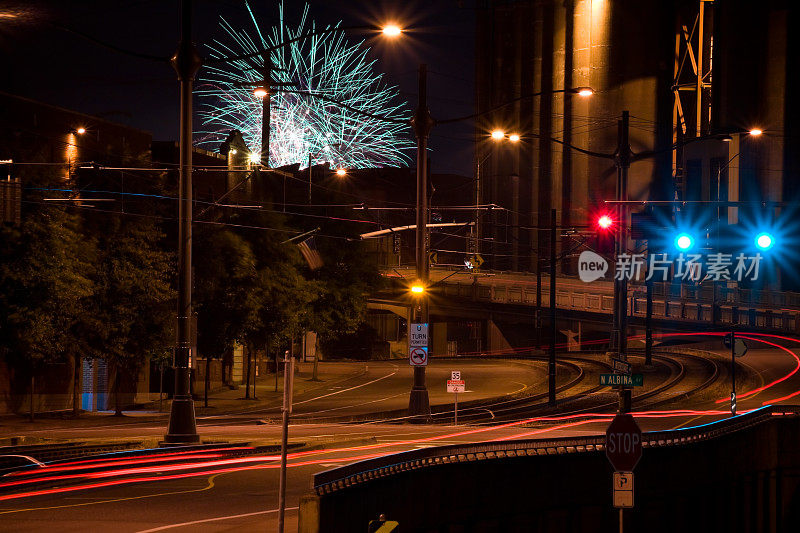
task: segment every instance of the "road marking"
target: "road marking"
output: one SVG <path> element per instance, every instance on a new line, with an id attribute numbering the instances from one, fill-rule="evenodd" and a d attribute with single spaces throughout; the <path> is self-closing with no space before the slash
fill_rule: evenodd
<path id="1" fill-rule="evenodd" d="M 136 533 L 152 533 L 165 530 L 210 522 L 226 520 L 274 513 L 278 512 L 278 509 L 273 509 L 271 510 L 261 511 L 220 517 L 198 520 L 187 522 L 171 524 L 155 528 L 139 531 Z M 289 511 L 298 509 L 298 507 L 289 507 L 285 509 Z"/>
<path id="2" fill-rule="evenodd" d="M 391 373 L 371 381 L 355 386 L 345 389 L 330 393 L 306 400 L 297 402 L 293 402 L 294 407 L 295 406 L 339 394 L 363 387 L 383 380 L 397 374 L 397 369 Z"/>
<path id="3" fill-rule="evenodd" d="M 312 411 L 304 413 L 297 413 L 294 418 L 318 414 L 336 410 L 347 409 L 354 407 L 358 407 L 374 403 L 379 403 L 400 396 L 407 396 L 409 392 L 404 392 L 398 394 L 374 400 L 368 401 L 363 403 L 326 409 L 322 410 Z"/>
<path id="4" fill-rule="evenodd" d="M 19 512 L 47 510 L 86 506 L 106 503 L 110 503 L 156 497 L 205 491 L 214 488 L 214 479 L 223 473 L 211 475 L 207 480 L 207 486 L 199 489 L 184 490 L 138 496 L 112 499 L 100 500 L 89 502 L 66 505 L 33 508 L 0 510 L 0 514 L 7 514 Z"/>
<path id="5" fill-rule="evenodd" d="M 682 427 L 706 415 L 699 415 L 684 422 L 672 428 L 674 430 Z"/>

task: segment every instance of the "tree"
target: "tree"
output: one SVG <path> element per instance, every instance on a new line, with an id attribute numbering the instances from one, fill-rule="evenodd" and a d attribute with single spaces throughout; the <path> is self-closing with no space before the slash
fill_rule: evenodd
<path id="1" fill-rule="evenodd" d="M 95 356 L 104 358 L 115 373 L 114 385 L 115 415 L 122 416 L 121 396 L 124 382 L 133 380 L 148 357 L 169 352 L 173 339 L 174 313 L 174 291 L 169 283 L 173 273 L 174 257 L 159 246 L 164 235 L 152 219 L 120 216 L 103 217 L 103 231 L 98 240 L 97 290 L 94 303 L 99 323 L 94 333 Z"/>
<path id="2" fill-rule="evenodd" d="M 308 328 L 317 332 L 317 351 L 319 344 L 332 341 L 343 336 L 355 333 L 364 322 L 369 294 L 378 289 L 383 282 L 376 264 L 369 260 L 369 255 L 364 252 L 364 245 L 360 242 L 318 241 L 325 262 L 323 267 L 310 274 L 322 289 L 312 304 L 312 310 L 308 317 Z M 316 380 L 318 357 L 315 357 L 314 378 Z"/>
<path id="3" fill-rule="evenodd" d="M 34 173 L 26 176 L 26 191 L 22 225 L 18 228 L 4 226 L 0 231 L 0 312 L 4 326 L 0 328 L 1 348 L 13 368 L 26 368 L 30 378 L 30 416 L 33 420 L 33 399 L 36 373 L 43 364 L 68 359 L 74 360 L 73 383 L 79 370 L 81 355 L 86 346 L 78 333 L 91 322 L 90 301 L 96 289 L 91 278 L 96 248 L 93 239 L 84 238 L 81 233 L 81 220 L 70 208 L 55 202 L 44 203 L 42 190 L 54 185 L 55 176 Z M 76 409 L 77 388 L 73 397 L 73 409 Z"/>
<path id="4" fill-rule="evenodd" d="M 195 303 L 198 316 L 198 350 L 208 360 L 215 357 L 220 357 L 237 342 L 245 342 L 246 331 L 252 328 L 260 305 L 259 278 L 257 272 L 256 259 L 248 242 L 231 231 L 212 228 L 198 231 L 196 235 L 195 274 L 196 278 Z M 208 382 L 206 378 L 204 398 L 207 407 Z M 250 365 L 248 361 L 247 374 L 248 385 L 250 377 Z M 249 385 L 246 389 L 246 397 L 249 398 Z M 208 378 L 208 365 L 205 372 Z"/>

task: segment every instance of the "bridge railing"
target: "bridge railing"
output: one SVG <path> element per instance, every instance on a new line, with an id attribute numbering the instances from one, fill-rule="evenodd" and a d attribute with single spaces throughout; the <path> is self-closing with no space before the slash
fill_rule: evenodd
<path id="1" fill-rule="evenodd" d="M 374 458 L 315 474 L 313 478 L 313 488 L 319 496 L 375 479 L 386 477 L 402 472 L 446 464 L 482 461 L 503 458 L 543 455 L 575 454 L 602 451 L 605 446 L 605 435 L 494 442 L 461 445 L 451 445 L 420 449 Z M 715 438 L 751 427 L 777 416 L 796 416 L 800 414 L 800 406 L 767 406 L 738 416 L 699 426 L 643 433 L 642 445 L 646 448 L 681 445 Z"/>
<path id="2" fill-rule="evenodd" d="M 713 287 L 709 284 L 695 285 L 655 282 L 653 293 L 653 316 L 660 319 L 734 326 L 766 328 L 786 332 L 800 331 L 800 293 L 746 289 L 719 284 L 715 300 Z M 537 306 L 537 278 L 535 274 L 485 271 L 476 274 L 452 268 L 436 268 L 431 270 L 431 280 L 439 285 L 439 290 L 446 296 L 496 303 Z M 556 288 L 556 303 L 559 308 L 608 314 L 613 311 L 613 282 L 598 280 L 587 284 L 572 276 L 558 276 Z M 628 308 L 632 316 L 646 316 L 646 286 L 642 283 L 630 283 L 628 295 Z M 540 306 L 549 307 L 549 276 L 544 273 L 541 277 Z"/>

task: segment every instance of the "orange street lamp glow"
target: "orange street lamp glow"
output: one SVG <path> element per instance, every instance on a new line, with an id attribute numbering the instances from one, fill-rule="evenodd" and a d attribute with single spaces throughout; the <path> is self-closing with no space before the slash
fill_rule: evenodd
<path id="1" fill-rule="evenodd" d="M 402 29 L 398 26 L 393 24 L 389 24 L 382 29 L 383 34 L 389 37 L 394 37 L 398 36 L 402 33 Z"/>
<path id="2" fill-rule="evenodd" d="M 504 131 L 500 130 L 495 130 L 491 132 L 491 138 L 496 141 L 502 140 L 505 136 L 505 135 Z"/>
<path id="3" fill-rule="evenodd" d="M 348 175 L 346 169 L 342 168 L 338 168 L 336 171 L 336 174 L 341 177 Z"/>
<path id="4" fill-rule="evenodd" d="M 258 153 L 251 153 L 249 156 L 249 160 L 250 162 L 255 164 L 260 163 L 261 159 L 261 155 Z"/>
<path id="5" fill-rule="evenodd" d="M 422 294 L 424 291 L 424 287 L 420 284 L 416 284 L 411 287 L 411 292 L 415 294 Z"/>
<path id="6" fill-rule="evenodd" d="M 82 135 L 86 133 L 86 129 L 82 127 L 81 127 L 76 130 L 76 132 L 81 135 Z"/>
<path id="7" fill-rule="evenodd" d="M 758 136 L 762 134 L 764 132 L 760 129 L 758 128 L 754 128 L 749 131 L 750 136 L 751 135 L 754 136 Z"/>
<path id="8" fill-rule="evenodd" d="M 260 87 L 256 87 L 253 91 L 254 96 L 255 96 L 259 98 L 264 98 L 268 93 L 265 87 L 264 87 L 258 86 Z"/>
<path id="9" fill-rule="evenodd" d="M 577 93 L 579 96 L 584 97 L 592 96 L 594 93 L 593 89 L 589 87 L 582 87 L 578 88 Z"/>
<path id="10" fill-rule="evenodd" d="M 516 134 L 512 134 L 509 136 L 509 140 L 512 142 L 516 142 L 520 141 L 520 135 L 515 133 Z"/>

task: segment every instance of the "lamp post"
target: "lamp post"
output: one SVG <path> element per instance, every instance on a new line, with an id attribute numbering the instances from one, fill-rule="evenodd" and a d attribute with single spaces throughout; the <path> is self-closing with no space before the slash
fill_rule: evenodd
<path id="1" fill-rule="evenodd" d="M 741 148 L 739 147 L 736 153 L 717 169 L 716 184 L 716 239 L 717 252 L 720 253 L 720 237 L 721 215 L 721 176 L 722 172 L 729 168 L 733 161 L 739 157 L 741 153 Z M 712 326 L 716 326 L 718 319 L 718 280 L 712 280 Z M 746 133 L 749 135 L 755 137 L 759 136 L 763 133 L 761 129 L 753 128 Z M 731 136 L 726 136 L 721 139 L 727 142 L 733 141 Z M 730 179 L 729 181 L 729 189 L 730 187 Z"/>
<path id="2" fill-rule="evenodd" d="M 427 143 L 429 134 L 434 123 L 427 105 L 427 67 L 424 63 L 419 68 L 418 95 L 418 105 L 411 122 L 417 141 L 416 198 L 416 276 L 424 291 L 419 295 L 419 302 L 416 308 L 418 320 L 423 323 L 428 323 L 429 314 L 427 289 L 429 278 L 429 269 L 427 253 L 427 156 Z M 425 366 L 414 366 L 414 372 L 413 383 L 409 399 L 409 416 L 427 419 L 430 417 L 430 407 L 428 393 L 425 382 Z"/>
<path id="3" fill-rule="evenodd" d="M 190 391 L 190 381 L 189 364 L 191 356 L 191 318 L 192 314 L 191 285 L 192 250 L 191 245 L 192 195 L 192 82 L 202 63 L 201 59 L 192 42 L 192 0 L 180 0 L 180 39 L 178 49 L 171 62 L 180 82 L 180 135 L 179 150 L 180 154 L 179 191 L 178 309 L 176 345 L 174 354 L 175 376 L 175 390 L 170 415 L 168 431 L 164 438 L 165 442 L 187 444 L 199 442 L 196 426 L 194 407 Z"/>

